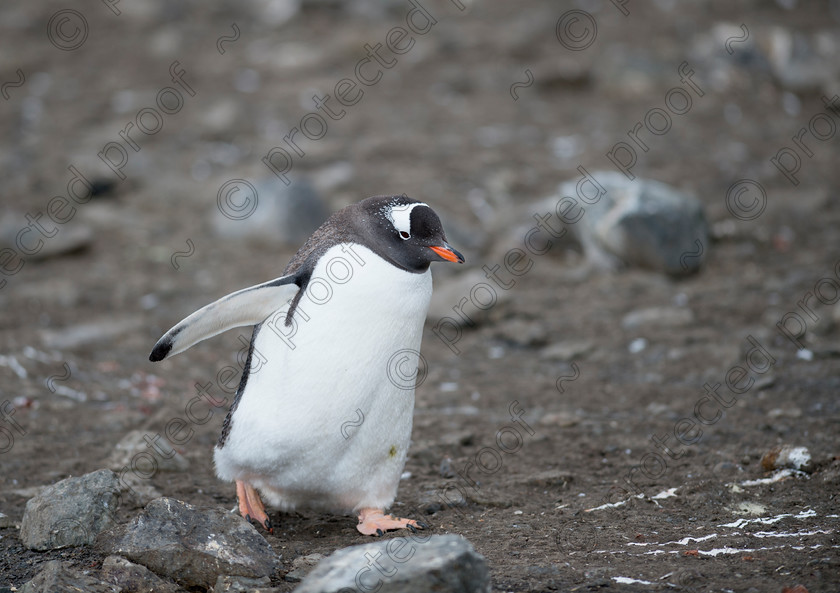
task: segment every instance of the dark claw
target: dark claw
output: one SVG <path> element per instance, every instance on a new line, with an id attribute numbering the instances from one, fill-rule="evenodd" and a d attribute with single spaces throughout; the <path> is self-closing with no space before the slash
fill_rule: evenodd
<path id="1" fill-rule="evenodd" d="M 405 526 L 413 533 L 417 533 L 417 529 L 410 523 L 409 523 Z"/>
<path id="2" fill-rule="evenodd" d="M 270 533 L 273 533 L 273 530 L 271 522 L 269 518 L 265 518 L 267 519 L 264 522 L 264 526 L 266 530 Z"/>
<path id="3" fill-rule="evenodd" d="M 251 517 L 250 514 L 246 514 L 245 518 L 248 523 L 253 525 L 254 523 L 254 522 Z"/>
<path id="4" fill-rule="evenodd" d="M 421 529 L 428 529 L 429 527 L 429 525 L 424 522 L 418 520 L 416 521 L 415 522 L 417 527 L 418 527 Z"/>
<path id="5" fill-rule="evenodd" d="M 376 532 L 377 536 L 381 537 L 385 534 L 384 533 L 381 529 L 377 528 Z"/>

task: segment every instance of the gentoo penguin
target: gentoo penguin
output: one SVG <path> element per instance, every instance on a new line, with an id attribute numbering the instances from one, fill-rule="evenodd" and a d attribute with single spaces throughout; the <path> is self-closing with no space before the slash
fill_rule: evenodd
<path id="1" fill-rule="evenodd" d="M 439 218 L 429 205 L 404 196 L 382 196 L 365 199 L 332 215 L 300 248 L 279 278 L 232 293 L 200 309 L 170 329 L 155 345 L 149 360 L 160 361 L 210 337 L 239 326 L 255 325 L 244 372 L 213 455 L 218 478 L 235 482 L 241 516 L 272 530 L 258 491 L 271 504 L 285 511 L 303 507 L 358 514 L 357 530 L 366 535 L 380 535 L 391 529 L 423 527 L 422 523 L 385 514 L 395 498 L 411 435 L 416 372 L 423 327 L 432 293 L 431 263 L 437 261 L 464 262 L 463 256 L 449 245 Z"/>

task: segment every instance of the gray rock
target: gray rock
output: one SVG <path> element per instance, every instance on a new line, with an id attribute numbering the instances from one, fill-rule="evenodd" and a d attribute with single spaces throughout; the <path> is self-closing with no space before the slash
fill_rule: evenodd
<path id="1" fill-rule="evenodd" d="M 827 484 L 840 484 L 840 460 L 834 459 L 821 473 L 823 482 Z"/>
<path id="2" fill-rule="evenodd" d="M 595 347 L 594 343 L 584 340 L 572 340 L 566 340 L 552 344 L 544 348 L 540 352 L 540 359 L 545 360 L 551 360 L 570 361 L 584 356 L 593 350 Z"/>
<path id="3" fill-rule="evenodd" d="M 354 546 L 337 551 L 321 562 L 295 591 L 299 593 L 333 593 L 355 591 L 370 591 L 378 587 L 379 593 L 426 593 L 430 591 L 459 593 L 490 592 L 490 575 L 485 560 L 466 539 L 456 535 L 427 535 L 417 534 L 409 537 L 394 538 L 364 545 Z"/>
<path id="4" fill-rule="evenodd" d="M 42 330 L 40 334 L 42 341 L 47 348 L 59 350 L 73 349 L 90 344 L 95 342 L 99 346 L 105 345 L 109 341 L 123 336 L 138 329 L 145 327 L 145 321 L 141 316 L 129 316 L 115 317 L 82 323 L 58 329 Z"/>
<path id="5" fill-rule="evenodd" d="M 580 418 L 571 413 L 563 412 L 553 412 L 546 414 L 540 418 L 539 423 L 545 426 L 554 426 L 564 428 L 575 426 L 580 423 Z"/>
<path id="6" fill-rule="evenodd" d="M 574 197 L 585 211 L 575 223 L 566 226 L 581 243 L 589 261 L 602 267 L 614 268 L 623 265 L 651 269 L 673 275 L 696 273 L 708 255 L 709 229 L 701 203 L 695 198 L 657 181 L 638 178 L 630 180 L 617 171 L 595 171 L 590 174 L 606 192 L 593 205 L 582 201 L 577 194 L 578 179 L 561 184 L 557 195 L 547 200 L 541 205 L 541 209 L 556 212 L 557 203 L 564 197 Z M 594 197 L 595 191 L 591 183 L 586 184 L 588 197 Z M 574 217 L 581 211 L 574 207 L 566 216 Z"/>
<path id="7" fill-rule="evenodd" d="M 153 435 L 142 431 L 136 430 L 130 432 L 118 442 L 106 463 L 109 468 L 118 471 L 127 466 L 131 468 L 132 460 L 139 452 L 152 455 L 156 463 L 157 471 L 167 472 L 184 471 L 189 468 L 189 461 L 171 447 L 163 440 L 159 439 L 156 443 L 152 441 Z M 150 441 L 161 451 L 156 451 L 154 447 L 149 445 Z"/>
<path id="8" fill-rule="evenodd" d="M 218 509 L 200 509 L 172 498 L 160 498 L 150 502 L 141 514 L 128 524 L 119 526 L 101 536 L 97 544 L 100 550 L 122 556 L 145 566 L 159 575 L 171 578 L 185 587 L 214 587 L 220 574 L 256 578 L 274 574 L 277 557 L 265 539 L 247 522 L 237 514 Z"/>
<path id="9" fill-rule="evenodd" d="M 328 194 L 346 185 L 353 180 L 355 173 L 353 165 L 346 161 L 338 161 L 315 170 L 312 174 L 312 183 L 315 189 L 322 194 Z"/>
<path id="10" fill-rule="evenodd" d="M 117 477 L 112 471 L 104 469 L 79 477 L 68 478 L 48 487 L 27 502 L 21 526 L 21 540 L 28 549 L 45 550 L 92 544 L 99 533 L 111 527 L 115 522 L 114 514 L 117 509 L 120 496 L 120 487 Z"/>
<path id="11" fill-rule="evenodd" d="M 814 469 L 814 465 L 810 451 L 805 447 L 796 447 L 789 445 L 785 445 L 775 447 L 769 451 L 762 457 L 761 462 L 762 467 L 767 471 L 771 471 L 779 469 L 788 468 L 811 473 Z"/>
<path id="12" fill-rule="evenodd" d="M 212 221 L 215 232 L 222 238 L 238 240 L 252 240 L 298 247 L 330 216 L 331 212 L 321 196 L 308 181 L 293 179 L 289 187 L 274 176 L 257 181 L 253 186 L 257 196 L 246 185 L 230 186 L 227 199 L 222 198 L 213 210 Z"/>
<path id="13" fill-rule="evenodd" d="M 84 250 L 92 244 L 94 234 L 91 228 L 75 221 L 60 227 L 60 231 L 52 237 L 44 237 L 40 239 L 42 243 L 39 248 L 34 236 L 41 237 L 38 233 L 26 238 L 27 243 L 34 254 L 23 257 L 27 261 L 34 261 L 47 259 Z M 0 249 L 7 248 L 17 249 L 16 244 L 18 233 L 29 224 L 22 212 L 9 211 L 0 216 Z"/>
<path id="14" fill-rule="evenodd" d="M 283 578 L 288 582 L 299 582 L 303 580 L 320 561 L 324 559 L 324 555 L 315 553 L 295 558 L 292 562 L 292 569 Z"/>
<path id="15" fill-rule="evenodd" d="M 439 468 L 439 475 L 444 478 L 451 478 L 455 477 L 455 473 L 452 467 L 452 459 L 447 456 L 442 459 Z"/>
<path id="16" fill-rule="evenodd" d="M 811 93 L 826 89 L 840 77 L 840 68 L 837 61 L 836 50 L 839 41 L 836 35 L 824 30 L 821 41 L 817 35 L 810 38 L 803 34 L 793 34 L 787 28 L 778 26 L 762 32 L 760 40 L 767 53 L 767 57 L 772 67 L 773 75 L 782 86 L 794 92 Z"/>
<path id="17" fill-rule="evenodd" d="M 109 556 L 102 563 L 102 577 L 107 583 L 116 587 L 122 593 L 177 593 L 184 590 L 173 583 L 165 581 L 143 566 L 131 562 L 118 556 Z"/>
<path id="18" fill-rule="evenodd" d="M 17 524 L 13 518 L 1 512 L 0 513 L 0 528 L 4 528 L 15 527 Z"/>
<path id="19" fill-rule="evenodd" d="M 519 318 L 513 318 L 502 321 L 495 329 L 495 336 L 499 338 L 520 346 L 528 347 L 533 346 L 542 346 L 546 344 L 549 334 L 545 323 L 534 320 L 527 320 Z"/>
<path id="20" fill-rule="evenodd" d="M 270 581 L 269 577 L 252 578 L 237 576 L 224 575 L 218 577 L 212 593 L 253 593 L 273 591 L 278 590 L 270 588 Z"/>
<path id="21" fill-rule="evenodd" d="M 71 563 L 53 560 L 44 564 L 42 570 L 31 580 L 24 584 L 20 591 L 22 593 L 77 593 L 81 592 L 88 593 L 121 593 L 120 589 L 105 583 L 72 567 Z"/>
<path id="22" fill-rule="evenodd" d="M 129 493 L 131 502 L 137 507 L 143 507 L 152 500 L 162 497 L 162 493 L 151 484 L 150 480 L 143 477 L 134 471 L 122 472 L 121 483 Z"/>
<path id="23" fill-rule="evenodd" d="M 517 481 L 521 483 L 540 486 L 563 487 L 574 481 L 574 475 L 568 472 L 556 469 L 553 469 L 535 473 Z"/>
<path id="24" fill-rule="evenodd" d="M 694 316 L 692 311 L 686 308 L 666 307 L 650 307 L 652 308 L 639 309 L 626 314 L 623 318 L 621 324 L 622 328 L 629 330 L 637 329 L 643 327 L 680 327 L 688 325 L 694 322 Z"/>

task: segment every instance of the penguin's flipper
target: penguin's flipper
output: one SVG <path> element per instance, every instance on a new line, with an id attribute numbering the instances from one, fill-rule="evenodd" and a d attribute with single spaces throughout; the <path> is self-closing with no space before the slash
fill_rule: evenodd
<path id="1" fill-rule="evenodd" d="M 155 345 L 149 357 L 151 361 L 156 362 L 179 353 L 204 340 L 236 327 L 254 325 L 262 322 L 296 296 L 299 289 L 296 275 L 292 274 L 232 293 L 210 304 L 195 312 L 170 329 Z"/>

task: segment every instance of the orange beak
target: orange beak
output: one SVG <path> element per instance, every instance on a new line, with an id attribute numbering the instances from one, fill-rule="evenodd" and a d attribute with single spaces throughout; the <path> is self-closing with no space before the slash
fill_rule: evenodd
<path id="1" fill-rule="evenodd" d="M 465 261 L 463 256 L 457 251 L 452 248 L 448 244 L 444 244 L 444 246 L 430 246 L 430 249 L 442 258 L 448 261 L 459 263 L 463 263 Z"/>

